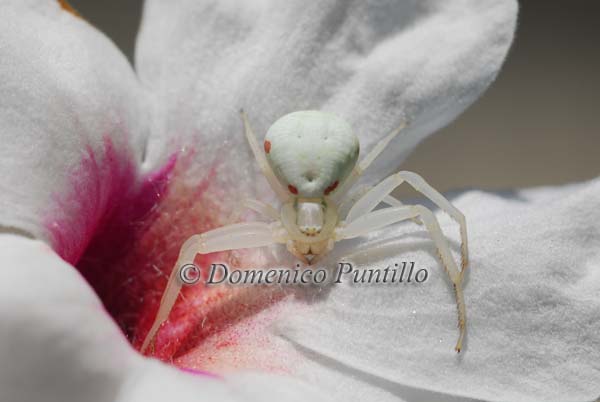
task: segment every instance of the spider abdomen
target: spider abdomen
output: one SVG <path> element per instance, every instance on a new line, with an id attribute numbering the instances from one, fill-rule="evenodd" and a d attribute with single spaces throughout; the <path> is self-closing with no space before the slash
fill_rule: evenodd
<path id="1" fill-rule="evenodd" d="M 277 120 L 269 129 L 265 137 L 264 148 L 269 163 L 278 179 L 293 195 L 309 198 L 320 198 L 328 195 L 336 189 L 350 173 L 356 163 L 359 152 L 359 143 L 358 139 L 347 122 L 333 114 L 319 111 L 298 111 L 286 115 Z"/>

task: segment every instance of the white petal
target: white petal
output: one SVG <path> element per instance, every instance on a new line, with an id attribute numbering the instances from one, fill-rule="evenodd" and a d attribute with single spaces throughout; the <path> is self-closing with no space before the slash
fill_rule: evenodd
<path id="1" fill-rule="evenodd" d="M 8 401 L 71 401 L 78 400 L 103 401 L 113 398 L 122 379 L 134 360 L 135 356 L 122 334 L 104 310 L 99 300 L 77 271 L 64 262 L 44 243 L 13 235 L 0 235 L 0 260 L 2 264 L 0 284 L 0 362 L 0 399 Z"/>
<path id="2" fill-rule="evenodd" d="M 51 401 L 64 402 L 77 401 L 100 402 L 116 401 L 121 402 L 164 402 L 176 396 L 178 401 L 231 401 L 254 400 L 297 401 L 299 395 L 313 395 L 316 401 L 318 396 L 314 389 L 294 379 L 256 373 L 249 373 L 231 378 L 220 379 L 213 376 L 187 374 L 154 360 L 143 358 L 134 351 L 92 290 L 74 268 L 61 259 L 45 243 L 9 234 L 0 234 L 0 323 L 0 400 L 14 402 Z"/>
<path id="3" fill-rule="evenodd" d="M 66 249 L 62 255 L 73 260 L 82 252 L 91 233 L 124 181 L 133 179 L 133 170 L 143 151 L 143 133 L 139 126 L 140 118 L 138 107 L 139 86 L 127 60 L 107 38 L 83 20 L 62 9 L 57 1 L 15 1 L 2 1 L 0 6 L 3 22 L 0 27 L 0 132 L 2 144 L 0 151 L 0 225 L 5 229 L 22 232 L 54 242 L 57 233 L 67 233 L 74 242 L 55 246 Z"/>
<path id="4" fill-rule="evenodd" d="M 259 139 L 276 119 L 289 112 L 305 109 L 322 109 L 334 112 L 349 121 L 360 136 L 362 149 L 366 150 L 408 117 L 412 125 L 390 147 L 372 171 L 379 177 L 397 166 L 419 141 L 453 119 L 481 94 L 495 76 L 512 41 L 517 5 L 515 1 L 479 0 L 413 2 L 409 1 L 375 2 L 322 1 L 313 3 L 270 0 L 248 3 L 232 1 L 180 1 L 176 3 L 150 0 L 146 4 L 136 52 L 136 66 L 143 84 L 154 93 L 154 108 L 168 113 L 154 115 L 149 152 L 150 160 L 159 160 L 174 143 L 197 149 L 201 178 L 215 165 L 222 166 L 216 179 L 240 192 L 250 191 L 253 186 L 246 185 L 256 168 L 244 139 L 237 110 L 246 108 Z"/>
<path id="5" fill-rule="evenodd" d="M 599 273 L 600 213 L 595 202 L 600 196 L 600 179 L 586 183 L 555 188 L 544 188 L 495 194 L 471 190 L 454 198 L 455 205 L 466 214 L 469 227 L 471 262 L 465 284 L 468 330 L 466 348 L 459 356 L 452 350 L 456 337 L 456 309 L 451 286 L 435 255 L 435 249 L 426 232 L 412 223 L 375 233 L 365 241 L 344 246 L 332 257 L 333 262 L 345 257 L 360 267 L 381 268 L 405 261 L 416 261 L 416 268 L 427 268 L 430 278 L 423 284 L 375 284 L 368 286 L 352 285 L 349 280 L 333 287 L 303 312 L 295 311 L 278 323 L 278 332 L 307 357 L 304 366 L 298 365 L 295 375 L 327 390 L 345 389 L 349 397 L 363 389 L 373 388 L 384 394 L 377 400 L 443 400 L 443 394 L 490 400 L 592 400 L 600 395 L 600 349 L 597 336 L 600 331 L 600 277 Z M 457 228 L 444 216 L 439 215 L 445 233 L 452 239 L 456 251 L 458 242 Z"/>
<path id="6" fill-rule="evenodd" d="M 151 165 L 174 149 L 171 143 L 196 147 L 202 159 L 197 165 L 204 175 L 222 161 L 224 169 L 218 180 L 231 189 L 253 188 L 252 183 L 241 183 L 239 179 L 251 179 L 253 163 L 243 138 L 236 110 L 243 105 L 250 111 L 258 134 L 283 113 L 302 108 L 323 108 L 347 117 L 360 134 L 366 149 L 406 116 L 414 120 L 410 130 L 381 163 L 396 158 L 397 163 L 417 141 L 455 116 L 484 89 L 496 72 L 513 35 L 515 4 L 511 1 L 494 6 L 475 2 L 448 6 L 441 2 L 420 10 L 400 6 L 410 16 L 397 26 L 390 23 L 398 16 L 372 5 L 364 9 L 348 8 L 340 2 L 311 9 L 298 1 L 281 10 L 268 2 L 253 10 L 223 2 L 185 7 L 177 9 L 154 3 L 148 4 L 138 59 L 143 82 L 154 96 L 147 105 L 141 100 L 135 78 L 122 55 L 99 33 L 50 2 L 13 2 L 1 4 L 5 20 L 0 37 L 0 90 L 3 95 L 0 122 L 6 145 L 0 155 L 3 170 L 14 172 L 0 181 L 3 192 L 0 225 L 44 239 L 52 238 L 44 224 L 46 206 L 71 187 L 73 176 L 80 178 L 74 191 L 90 195 L 86 200 L 58 199 L 66 205 L 56 221 L 74 232 L 69 258 L 76 259 L 107 207 L 120 181 L 136 176 L 126 171 L 141 158 L 144 121 L 138 106 L 149 107 L 152 140 L 149 149 Z M 258 374 L 262 381 L 227 380 L 234 390 L 210 379 L 198 380 L 136 356 L 80 276 L 40 242 L 4 235 L 1 242 L 2 286 L 0 361 L 17 363 L 1 365 L 2 392 L 8 400 L 162 400 L 175 393 L 182 400 L 235 398 L 239 393 L 251 397 L 304 396 L 308 386 L 284 377 L 278 380 Z M 411 49 L 416 42 L 425 49 L 397 63 L 393 52 Z M 120 153 L 116 172 L 111 169 L 111 155 L 106 149 L 108 139 Z M 97 171 L 76 170 L 83 159 L 98 165 Z M 331 374 L 317 384 L 331 391 Z M 440 40 L 458 48 L 444 53 Z M 83 211 L 90 215 L 80 221 L 69 218 Z M 280 36 L 296 25 L 288 41 Z M 365 388 L 346 388 L 360 394 Z M 460 29 L 450 28 L 457 19 Z M 268 384 L 270 389 L 251 388 Z"/>
<path id="7" fill-rule="evenodd" d="M 134 351 L 83 277 L 43 241 L 25 238 L 36 237 L 53 244 L 65 259 L 76 261 L 103 219 L 124 200 L 120 198 L 138 180 L 136 166 L 143 152 L 144 133 L 142 129 L 140 89 L 125 59 L 107 39 L 84 21 L 61 9 L 56 1 L 3 1 L 0 8 L 5 23 L 0 28 L 0 125 L 3 145 L 0 149 L 0 165 L 3 175 L 0 181 L 0 230 L 26 236 L 0 233 L 0 392 L 1 401 L 164 401 L 176 395 L 178 400 L 298 400 L 298 396 L 310 393 L 308 386 L 287 377 L 274 386 L 269 375 L 257 374 L 225 380 L 186 374 L 158 362 L 142 358 Z M 56 241 L 56 233 L 66 235 Z"/>

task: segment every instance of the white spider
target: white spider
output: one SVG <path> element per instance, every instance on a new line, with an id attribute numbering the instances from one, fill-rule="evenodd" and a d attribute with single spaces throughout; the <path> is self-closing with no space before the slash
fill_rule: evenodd
<path id="1" fill-rule="evenodd" d="M 156 318 L 141 347 L 142 353 L 150 345 L 163 322 L 167 319 L 184 282 L 181 268 L 193 263 L 196 255 L 221 251 L 264 246 L 276 243 L 286 244 L 288 250 L 306 264 L 315 263 L 333 248 L 335 242 L 356 237 L 403 220 L 412 219 L 426 227 L 435 243 L 441 261 L 453 284 L 457 303 L 459 336 L 455 350 L 460 353 L 465 332 L 465 307 L 462 289 L 462 279 L 468 263 L 468 248 L 465 216 L 442 195 L 415 173 L 402 171 L 388 177 L 375 186 L 354 196 L 348 196 L 344 202 L 356 200 L 347 214 L 341 215 L 342 200 L 364 171 L 403 128 L 403 124 L 379 142 L 367 156 L 357 164 L 359 149 L 358 139 L 344 120 L 332 114 L 318 111 L 298 111 L 283 116 L 268 129 L 262 149 L 252 131 L 244 110 L 241 112 L 247 139 L 262 172 L 282 203 L 280 212 L 270 205 L 257 200 L 245 200 L 243 206 L 272 219 L 273 223 L 259 222 L 236 223 L 191 236 L 182 246 L 161 301 Z M 433 213 L 423 205 L 404 205 L 389 194 L 403 182 L 408 183 L 456 220 L 460 226 L 462 264 L 459 272 L 447 242 Z M 374 210 L 382 201 L 389 207 Z"/>

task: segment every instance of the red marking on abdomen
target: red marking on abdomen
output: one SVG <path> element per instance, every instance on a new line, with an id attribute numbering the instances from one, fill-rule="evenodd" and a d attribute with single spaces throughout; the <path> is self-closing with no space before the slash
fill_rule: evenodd
<path id="1" fill-rule="evenodd" d="M 327 195 L 337 188 L 337 187 L 339 183 L 337 180 L 329 186 L 324 190 L 324 194 Z"/>
<path id="2" fill-rule="evenodd" d="M 264 144 L 264 149 L 267 154 L 270 153 L 271 148 L 271 144 L 270 141 L 265 141 Z"/>
<path id="3" fill-rule="evenodd" d="M 288 188 L 291 193 L 297 195 L 298 193 L 298 191 L 296 187 L 290 184 L 289 186 L 288 184 Z"/>

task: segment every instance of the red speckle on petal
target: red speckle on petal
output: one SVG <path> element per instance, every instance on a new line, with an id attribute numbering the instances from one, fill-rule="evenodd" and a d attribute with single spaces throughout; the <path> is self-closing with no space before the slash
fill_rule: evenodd
<path id="1" fill-rule="evenodd" d="M 337 180 L 329 186 L 324 190 L 324 194 L 327 195 L 337 188 L 337 187 L 339 183 Z"/>
<path id="2" fill-rule="evenodd" d="M 298 193 L 298 191 L 296 187 L 290 184 L 289 186 L 288 184 L 288 188 L 291 193 L 297 195 Z"/>
<path id="3" fill-rule="evenodd" d="M 231 212 L 220 200 L 232 189 L 224 189 L 216 178 L 220 160 L 208 167 L 204 178 L 190 183 L 190 175 L 196 172 L 194 163 L 196 154 L 193 150 L 172 155 L 168 162 L 152 173 L 141 176 L 128 148 L 116 145 L 107 137 L 103 149 L 88 148 L 79 164 L 67 174 L 72 190 L 55 194 L 44 221 L 52 239 L 53 248 L 65 259 L 74 264 L 92 286 L 106 309 L 136 349 L 140 347 L 153 322 L 169 276 L 179 255 L 181 245 L 192 235 L 222 226 Z M 284 347 L 279 348 L 270 337 L 268 329 L 279 314 L 278 304 L 294 292 L 296 287 L 258 286 L 210 286 L 200 283 L 183 288 L 167 320 L 156 335 L 152 356 L 198 374 L 214 375 L 206 372 L 229 372 L 233 369 L 264 370 L 287 373 L 294 367 L 295 354 Z M 194 261 L 206 279 L 211 263 L 223 262 L 235 269 L 262 266 L 267 259 L 259 252 L 250 249 L 237 251 L 235 256 L 225 252 L 197 255 Z"/>
<path id="4" fill-rule="evenodd" d="M 264 149 L 267 154 L 270 152 L 271 148 L 271 142 L 269 141 L 265 141 L 264 144 Z"/>
<path id="5" fill-rule="evenodd" d="M 225 340 L 220 342 L 219 342 L 214 346 L 219 349 L 227 347 L 235 346 L 237 342 L 229 340 Z"/>

